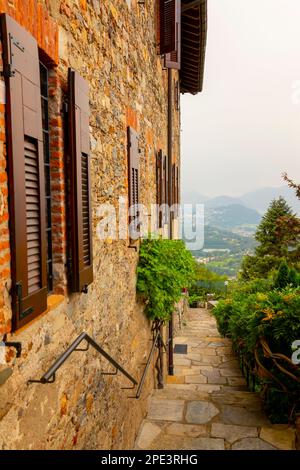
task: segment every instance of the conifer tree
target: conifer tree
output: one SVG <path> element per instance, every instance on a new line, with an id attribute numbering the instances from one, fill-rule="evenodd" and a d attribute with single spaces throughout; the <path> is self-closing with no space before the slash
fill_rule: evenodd
<path id="1" fill-rule="evenodd" d="M 261 256 L 271 255 L 281 257 L 287 255 L 289 240 L 285 240 L 287 233 L 283 234 L 279 233 L 278 228 L 279 221 L 283 218 L 295 217 L 291 209 L 288 205 L 283 197 L 280 197 L 272 201 L 257 230 L 255 238 L 259 244 L 256 250 L 256 255 Z"/>

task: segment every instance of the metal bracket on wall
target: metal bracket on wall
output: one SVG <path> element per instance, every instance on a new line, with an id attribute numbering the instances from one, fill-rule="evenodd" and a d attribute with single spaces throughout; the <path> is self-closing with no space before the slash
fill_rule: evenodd
<path id="1" fill-rule="evenodd" d="M 2 344 L 6 347 L 10 347 L 15 348 L 17 353 L 16 356 L 18 358 L 22 357 L 21 356 L 22 350 L 22 343 L 20 342 L 13 342 L 7 341 L 7 335 L 5 335 L 2 341 Z"/>

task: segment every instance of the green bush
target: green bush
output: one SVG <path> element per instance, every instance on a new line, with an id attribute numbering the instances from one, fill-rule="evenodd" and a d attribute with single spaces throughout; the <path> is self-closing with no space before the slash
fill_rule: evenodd
<path id="1" fill-rule="evenodd" d="M 300 283 L 300 279 L 298 273 L 294 267 L 290 268 L 284 260 L 280 265 L 277 273 L 276 274 L 274 283 L 274 287 L 278 289 L 283 289 L 287 287 L 287 286 L 298 287 Z"/>
<path id="2" fill-rule="evenodd" d="M 196 268 L 196 263 L 190 251 L 187 250 L 182 240 L 169 240 L 161 239 L 146 239 L 141 243 L 139 263 L 137 270 L 138 277 L 137 282 L 137 291 L 145 302 L 146 306 L 145 310 L 148 317 L 152 320 L 158 320 L 165 321 L 169 320 L 174 309 L 175 304 L 180 300 L 183 288 L 188 288 L 195 278 Z"/>
<path id="3" fill-rule="evenodd" d="M 281 354 L 290 359 L 293 352 L 291 348 L 293 341 L 300 339 L 300 289 L 290 287 L 280 290 L 247 293 L 247 288 L 251 290 L 254 284 L 236 290 L 230 298 L 219 302 L 214 311 L 220 331 L 223 335 L 232 338 L 234 349 L 238 351 L 248 365 L 256 371 L 260 390 L 266 390 L 265 400 L 266 410 L 273 422 L 288 422 L 291 412 L 295 418 L 295 413 L 300 411 L 300 383 L 296 381 L 277 367 L 271 359 L 265 356 L 261 341 L 268 345 L 272 353 Z M 272 374 L 273 378 L 258 374 L 261 365 Z M 290 371 L 290 366 L 286 361 L 278 362 Z M 300 378 L 300 369 L 292 369 L 292 373 Z M 286 392 L 282 393 L 285 387 Z"/>

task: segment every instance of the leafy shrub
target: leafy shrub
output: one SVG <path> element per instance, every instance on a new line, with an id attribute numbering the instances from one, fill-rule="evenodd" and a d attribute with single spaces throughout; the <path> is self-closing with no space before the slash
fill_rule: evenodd
<path id="1" fill-rule="evenodd" d="M 196 268 L 196 263 L 190 251 L 187 250 L 184 244 L 181 240 L 169 240 L 161 239 L 146 239 L 141 243 L 139 263 L 137 270 L 138 277 L 137 282 L 137 291 L 145 302 L 146 306 L 145 310 L 148 317 L 153 320 L 158 320 L 165 321 L 169 320 L 174 309 L 175 304 L 180 300 L 183 288 L 188 288 L 195 278 Z"/>
<path id="2" fill-rule="evenodd" d="M 295 380 L 276 365 L 272 358 L 265 354 L 264 344 L 272 353 L 281 354 L 290 359 L 293 352 L 291 348 L 293 341 L 300 339 L 300 289 L 289 287 L 282 290 L 271 290 L 263 292 L 246 293 L 247 289 L 254 288 L 253 284 L 249 286 L 244 286 L 235 292 L 229 299 L 219 302 L 214 311 L 221 334 L 231 337 L 235 349 L 243 356 L 244 360 L 256 373 L 261 390 L 266 390 L 265 400 L 266 410 L 273 422 L 287 422 L 292 412 L 295 418 L 295 413 L 300 412 L 300 368 L 294 368 L 281 357 L 277 359 L 277 363 L 296 376 L 299 380 Z"/>

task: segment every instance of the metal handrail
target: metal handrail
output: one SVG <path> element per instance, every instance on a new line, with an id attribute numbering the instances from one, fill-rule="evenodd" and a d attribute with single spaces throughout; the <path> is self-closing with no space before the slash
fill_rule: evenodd
<path id="1" fill-rule="evenodd" d="M 151 348 L 141 379 L 135 397 L 136 399 L 140 398 L 142 391 L 146 378 L 154 353 L 156 347 L 158 347 L 160 350 L 162 346 L 164 349 L 166 353 L 167 351 L 167 347 L 164 342 L 162 337 L 160 331 L 158 330 L 153 340 L 152 348 Z M 158 384 L 161 385 L 163 384 Z"/>
<path id="2" fill-rule="evenodd" d="M 87 351 L 90 345 L 106 359 L 110 363 L 117 369 L 114 373 L 103 373 L 103 375 L 116 375 L 119 370 L 133 385 L 132 389 L 139 383 L 121 366 L 105 351 L 86 333 L 84 331 L 55 362 L 41 378 L 40 380 L 29 380 L 28 383 L 38 383 L 47 384 L 55 382 L 57 369 L 58 370 L 74 351 Z M 84 349 L 78 349 L 78 347 L 84 339 L 87 343 L 87 347 Z"/>

